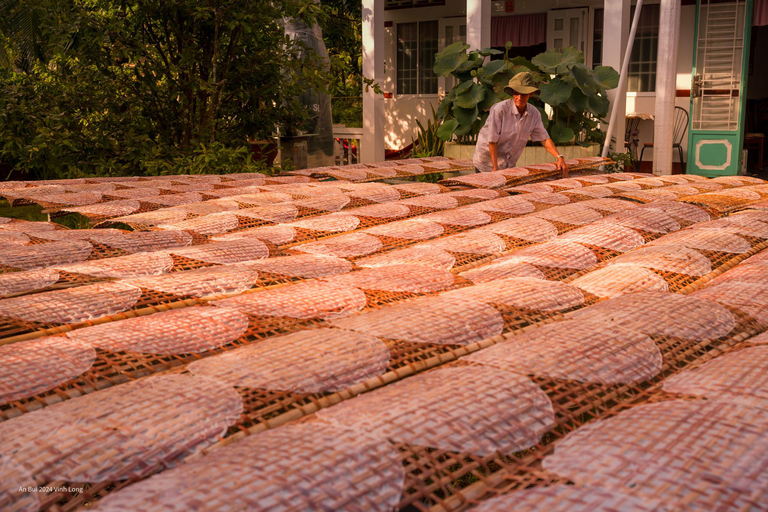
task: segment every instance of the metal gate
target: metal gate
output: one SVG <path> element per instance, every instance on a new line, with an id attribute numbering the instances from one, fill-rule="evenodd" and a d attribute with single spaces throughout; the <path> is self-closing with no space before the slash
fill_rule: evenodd
<path id="1" fill-rule="evenodd" d="M 746 74 L 751 24 L 752 0 L 735 0 L 728 2 L 713 0 L 697 0 L 695 41 L 693 63 L 693 75 L 691 95 L 691 123 L 688 147 L 688 173 L 709 176 L 734 175 L 740 171 L 744 129 L 746 90 Z"/>

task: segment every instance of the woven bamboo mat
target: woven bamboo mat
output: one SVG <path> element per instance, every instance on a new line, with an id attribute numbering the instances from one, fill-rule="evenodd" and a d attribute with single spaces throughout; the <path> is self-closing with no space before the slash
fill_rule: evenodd
<path id="1" fill-rule="evenodd" d="M 447 496 L 446 492 L 450 493 L 452 490 L 458 488 L 450 482 L 456 481 L 456 477 L 461 478 L 461 474 L 469 475 L 474 474 L 472 469 L 468 474 L 466 471 L 466 464 L 456 470 L 452 470 L 453 465 L 466 459 L 448 453 L 443 450 L 442 454 L 438 454 L 439 450 L 431 452 L 438 455 L 429 455 L 431 449 L 418 446 L 413 444 L 413 440 L 405 440 L 409 442 L 401 446 L 408 446 L 411 451 L 418 455 L 405 457 L 408 465 L 419 465 L 423 463 L 422 468 L 431 468 L 430 471 L 434 471 L 434 467 L 440 467 L 441 474 L 447 472 L 449 476 L 440 479 L 438 483 L 430 484 L 423 475 L 415 478 L 416 481 L 422 482 L 421 488 L 427 493 L 413 499 L 414 494 L 409 494 L 407 499 L 411 499 L 422 500 L 421 503 L 425 503 L 439 501 L 442 499 L 440 495 L 443 493 L 443 498 Z M 278 395 L 272 395 L 272 398 L 266 398 L 270 404 L 277 404 L 282 403 L 285 405 L 280 405 L 281 409 L 276 409 L 273 407 L 269 410 L 276 411 L 284 411 L 283 414 L 289 414 L 294 411 L 301 409 L 292 409 L 292 407 L 303 407 L 303 404 L 311 404 L 316 403 L 322 405 L 324 397 L 306 398 L 299 396 L 289 399 L 294 401 L 294 405 L 288 405 L 285 401 L 291 394 Z M 506 326 L 511 325 L 508 319 L 510 312 L 513 308 L 508 305 L 505 309 L 503 304 L 494 307 L 497 311 L 501 312 L 504 323 L 504 329 L 509 328 Z M 481 325 L 494 326 L 493 321 L 489 320 L 493 315 L 486 317 L 483 312 L 483 307 L 477 307 L 480 314 L 477 318 Z M 259 417 L 264 418 L 267 410 L 263 410 L 264 414 L 260 414 L 256 417 L 250 420 L 251 424 L 257 426 L 262 424 L 257 418 Z M 432 352 L 421 352 L 422 356 L 427 355 L 432 355 L 439 356 L 451 353 L 445 352 L 434 351 Z M 661 351 L 665 354 L 671 350 L 673 351 L 681 342 L 678 340 L 670 342 L 672 348 Z M 496 473 L 498 472 L 493 464 L 487 466 L 487 474 Z M 394 340 L 388 340 L 384 342 L 390 347 L 396 347 Z M 555 410 L 565 410 L 563 405 L 558 405 L 555 399 Z M 459 483 L 459 487 L 462 487 L 470 482 Z M 411 363 L 408 367 L 418 367 L 415 363 Z M 409 477 L 412 483 L 415 475 L 411 474 Z M 483 476 L 485 472 L 481 471 L 476 473 Z M 565 399 L 560 399 L 560 403 L 566 403 Z M 581 407 L 588 411 L 588 405 Z M 563 384 L 558 384 L 558 389 L 562 388 Z M 243 425 L 247 428 L 250 424 L 246 423 Z M 578 394 L 574 396 L 586 396 L 583 394 Z M 573 394 L 573 389 L 567 393 Z M 429 466 L 434 463 L 439 466 Z M 588 396 L 595 396 L 593 392 Z M 546 319 L 546 314 L 541 317 Z M 453 461 L 450 463 L 445 465 L 448 461 Z M 415 361 L 419 360 L 417 355 Z M 399 346 L 403 346 L 401 341 Z M 426 487 L 423 483 L 427 482 Z M 427 473 L 431 475 L 436 473 Z M 736 324 L 741 320 L 737 320 Z M 434 343 L 428 345 L 434 345 Z M 428 460 L 430 462 L 424 462 Z"/>

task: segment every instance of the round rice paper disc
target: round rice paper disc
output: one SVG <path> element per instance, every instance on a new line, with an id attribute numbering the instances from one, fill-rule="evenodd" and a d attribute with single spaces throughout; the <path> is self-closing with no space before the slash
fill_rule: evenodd
<path id="1" fill-rule="evenodd" d="M 665 235 L 658 239 L 650 242 L 650 245 L 681 245 L 688 248 L 722 252 L 734 254 L 742 254 L 751 250 L 751 244 L 743 238 L 732 234 L 710 229 L 701 229 L 693 228 L 679 231 Z"/>
<path id="2" fill-rule="evenodd" d="M 614 194 L 613 190 L 606 186 L 593 185 L 591 186 L 579 187 L 562 191 L 564 193 L 568 194 L 568 193 L 595 198 L 602 198 L 610 196 Z"/>
<path id="3" fill-rule="evenodd" d="M 365 233 L 349 233 L 313 242 L 298 245 L 291 248 L 291 250 L 318 255 L 334 256 L 342 258 L 353 257 L 359 257 L 367 255 L 377 251 L 383 247 L 383 243 L 376 237 Z"/>
<path id="4" fill-rule="evenodd" d="M 270 204 L 237 210 L 237 216 L 253 219 L 258 221 L 278 223 L 289 222 L 297 218 L 298 214 L 298 209 L 295 204 L 285 203 L 280 203 L 276 204 Z"/>
<path id="5" fill-rule="evenodd" d="M 410 198 L 402 200 L 398 203 L 408 206 L 434 209 L 441 210 L 455 208 L 459 205 L 458 200 L 454 197 L 444 194 L 437 194 Z"/>
<path id="6" fill-rule="evenodd" d="M 608 384 L 627 384 L 645 381 L 659 374 L 662 367 L 662 355 L 653 340 L 644 334 L 602 321 L 579 322 L 575 321 L 564 321 L 543 326 L 464 357 L 465 360 L 518 373 L 585 382 L 598 382 Z"/>
<path id="7" fill-rule="evenodd" d="M 392 186 L 399 191 L 417 195 L 430 195 L 440 193 L 445 189 L 439 185 L 432 183 L 404 183 Z M 401 168 L 397 169 L 401 171 Z"/>
<path id="8" fill-rule="evenodd" d="M 585 225 L 603 219 L 602 215 L 590 208 L 584 206 L 578 203 L 558 206 L 531 214 L 531 216 L 572 225 Z"/>
<path id="9" fill-rule="evenodd" d="M 367 170 L 357 169 L 346 169 L 342 170 L 329 170 L 324 173 L 340 180 L 361 181 L 367 179 L 368 175 Z"/>
<path id="10" fill-rule="evenodd" d="M 454 266 L 456 261 L 454 256 L 442 249 L 426 244 L 405 248 L 367 257 L 356 261 L 357 266 L 370 268 L 383 267 L 390 265 L 410 264 L 423 265 L 435 268 L 448 270 Z"/>
<path id="11" fill-rule="evenodd" d="M 324 281 L 334 284 L 353 287 L 365 290 L 372 290 L 392 292 L 421 293 L 430 293 L 444 290 L 454 285 L 454 276 L 451 272 L 422 265 L 402 264 L 375 268 L 369 268 L 341 275 L 325 278 Z"/>
<path id="12" fill-rule="evenodd" d="M 21 232 L 0 229 L 0 246 L 9 244 L 18 245 L 28 245 L 30 239 L 27 235 Z"/>
<path id="13" fill-rule="evenodd" d="M 512 277 L 458 289 L 444 293 L 440 296 L 465 300 L 476 300 L 535 311 L 542 311 L 546 312 L 559 311 L 575 307 L 584 303 L 584 297 L 581 291 L 574 287 L 564 283 L 524 277 Z"/>
<path id="14" fill-rule="evenodd" d="M 11 512 L 37 512 L 40 508 L 40 503 L 36 492 L 23 492 L 23 488 L 37 488 L 37 483 L 30 473 L 20 464 L 14 462 L 11 458 L 0 455 L 0 509 Z"/>
<path id="15" fill-rule="evenodd" d="M 735 319 L 729 311 L 715 302 L 696 297 L 662 292 L 650 291 L 629 294 L 597 304 L 575 312 L 570 317 L 575 320 L 592 321 L 601 320 L 650 335 L 659 335 L 675 337 L 696 341 L 716 339 L 729 334 L 735 326 Z"/>
<path id="16" fill-rule="evenodd" d="M 491 232 L 484 230 L 473 230 L 468 232 L 450 236 L 430 242 L 430 245 L 453 253 L 463 253 L 475 255 L 491 255 L 506 250 L 507 246 L 503 239 Z"/>
<path id="17" fill-rule="evenodd" d="M 409 240 L 426 240 L 440 236 L 444 232 L 444 228 L 438 223 L 420 219 L 406 219 L 408 220 L 397 221 L 365 229 L 363 232 L 369 234 Z"/>
<path id="18" fill-rule="evenodd" d="M 186 220 L 186 214 L 184 211 L 171 209 L 161 209 L 157 210 L 113 218 L 111 222 L 121 222 L 133 226 L 157 226 L 161 224 L 172 224 Z"/>
<path id="19" fill-rule="evenodd" d="M 529 201 L 546 205 L 565 205 L 571 203 L 571 199 L 566 195 L 558 193 L 532 193 L 523 196 L 523 198 Z"/>
<path id="20" fill-rule="evenodd" d="M 591 245 L 612 250 L 618 252 L 626 252 L 644 244 L 645 240 L 636 231 L 617 224 L 601 223 L 595 223 L 568 232 L 561 236 L 560 239 Z"/>
<path id="21" fill-rule="evenodd" d="M 92 252 L 92 246 L 89 242 L 80 240 L 71 240 L 26 246 L 11 244 L 0 247 L 0 265 L 8 267 L 27 270 L 81 262 L 86 260 Z"/>
<path id="22" fill-rule="evenodd" d="M 498 198 L 469 205 L 465 208 L 479 210 L 485 212 L 498 212 L 513 215 L 522 215 L 534 212 L 536 207 L 530 201 L 525 200 L 527 196 L 508 196 Z"/>
<path id="23" fill-rule="evenodd" d="M 125 281 L 133 286 L 172 294 L 180 296 L 205 297 L 233 293 L 240 293 L 252 287 L 258 281 L 258 272 L 248 266 L 235 264 L 215 267 L 209 267 L 177 272 L 161 276 L 132 279 Z"/>
<path id="24" fill-rule="evenodd" d="M 758 238 L 768 239 L 768 223 L 754 221 L 746 222 L 734 221 L 735 217 L 732 216 L 711 221 L 703 222 L 699 223 L 694 226 L 696 230 L 712 230 L 719 231 L 723 233 L 727 233 Z"/>
<path id="25" fill-rule="evenodd" d="M 490 265 L 497 265 L 505 263 L 528 263 L 546 267 L 581 270 L 597 264 L 597 258 L 593 252 L 578 243 L 556 240 L 524 248 L 495 261 Z"/>
<path id="26" fill-rule="evenodd" d="M 641 210 L 651 209 L 652 210 L 660 210 L 669 215 L 679 222 L 683 222 L 696 223 L 708 221 L 711 219 L 710 215 L 703 209 L 697 206 L 691 204 L 675 201 L 658 201 L 637 207 Z"/>
<path id="27" fill-rule="evenodd" d="M 60 336 L 21 341 L 6 345 L 0 346 L 0 404 L 33 396 L 51 389 L 80 375 L 91 367 L 95 359 L 95 351 L 87 344 Z"/>
<path id="28" fill-rule="evenodd" d="M 611 266 L 625 265 L 638 266 L 646 268 L 677 273 L 696 277 L 704 276 L 713 270 L 709 259 L 697 251 L 685 247 L 681 245 L 654 245 L 641 247 L 617 257 L 610 261 Z"/>
<path id="29" fill-rule="evenodd" d="M 493 233 L 507 236 L 533 242 L 541 242 L 554 239 L 558 233 L 557 229 L 549 222 L 545 220 L 531 217 L 509 219 L 489 225 L 486 229 Z"/>
<path id="30" fill-rule="evenodd" d="M 368 217 L 379 219 L 395 219 L 405 217 L 410 214 L 410 209 L 403 205 L 390 203 L 385 203 L 381 204 L 375 204 L 349 210 L 347 210 L 347 213 L 357 216 Z"/>
<path id="31" fill-rule="evenodd" d="M 367 302 L 365 295 L 362 291 L 352 287 L 313 281 L 284 286 L 252 293 L 215 302 L 216 306 L 229 307 L 253 315 L 302 319 L 320 318 L 327 319 L 349 315 L 362 309 L 366 306 Z"/>
<path id="32" fill-rule="evenodd" d="M 758 178 L 749 177 L 745 176 L 719 176 L 711 179 L 711 181 L 714 182 L 733 187 L 739 187 L 754 184 L 762 184 L 765 182 Z"/>
<path id="33" fill-rule="evenodd" d="M 748 509 L 758 502 L 764 502 L 768 477 L 763 469 L 768 447 L 767 425 L 768 411 L 731 404 L 710 403 L 703 401 L 667 401 L 633 408 L 608 419 L 598 420 L 580 428 L 565 437 L 557 446 L 554 454 L 544 458 L 543 467 L 580 485 L 593 485 L 623 491 L 642 498 L 661 499 L 666 507 L 696 511 L 735 509 Z"/>
<path id="34" fill-rule="evenodd" d="M 353 188 L 345 193 L 351 197 L 371 201 L 378 203 L 385 203 L 399 200 L 401 196 L 400 192 L 396 189 L 389 185 L 377 184 L 366 184 L 362 186 Z M 392 176 L 396 176 L 396 171 L 392 170 L 384 172 Z M 373 171 L 368 170 L 369 173 Z"/>
<path id="35" fill-rule="evenodd" d="M 72 265 L 56 266 L 57 270 L 103 278 L 126 278 L 131 277 L 161 275 L 169 272 L 173 266 L 173 259 L 166 254 L 158 252 L 148 252 L 144 253 L 138 253 L 120 257 L 100 259 Z"/>
<path id="36" fill-rule="evenodd" d="M 705 397 L 710 401 L 728 404 L 736 404 L 768 410 L 768 373 L 764 372 L 768 364 L 768 346 L 757 346 L 721 355 L 693 369 L 689 369 L 668 378 L 664 381 L 664 390 L 668 392 Z"/>
<path id="37" fill-rule="evenodd" d="M 130 253 L 157 251 L 170 248 L 189 246 L 192 242 L 192 235 L 183 231 L 156 231 L 135 232 L 115 234 L 107 234 L 103 235 L 96 233 L 88 237 L 93 241 L 107 246 L 123 250 Z"/>
<path id="38" fill-rule="evenodd" d="M 716 302 L 723 305 L 729 306 L 750 315 L 762 324 L 768 324 L 768 282 L 752 283 L 731 281 L 711 285 L 699 290 L 692 295 L 698 298 Z"/>
<path id="39" fill-rule="evenodd" d="M 450 211 L 433 213 L 422 216 L 421 219 L 448 225 L 467 227 L 473 227 L 491 223 L 491 217 L 486 213 L 477 209 L 463 208 Z"/>
<path id="40" fill-rule="evenodd" d="M 291 277 L 310 278 L 316 278 L 346 273 L 352 271 L 353 267 L 352 263 L 344 259 L 331 256 L 308 254 L 299 254 L 299 255 L 270 258 L 248 263 L 248 267 L 259 271 Z"/>
<path id="41" fill-rule="evenodd" d="M 765 284 L 768 280 L 768 262 L 752 264 L 743 262 L 734 268 L 722 274 L 711 281 L 712 285 L 728 282 L 748 283 L 757 284 Z M 0 274 L 0 279 L 3 277 Z"/>
<path id="42" fill-rule="evenodd" d="M 550 193 L 554 191 L 554 187 L 546 183 L 532 183 L 511 187 L 506 189 L 507 192 L 514 193 Z"/>
<path id="43" fill-rule="evenodd" d="M 339 391 L 384 373 L 389 363 L 389 348 L 375 337 L 349 331 L 323 328 L 306 330 L 284 336 L 273 337 L 253 345 L 243 347 L 197 361 L 188 366 L 192 374 L 214 377 L 233 386 L 277 390 L 298 393 L 318 393 Z"/>
<path id="44" fill-rule="evenodd" d="M 625 192 L 636 191 L 641 190 L 642 187 L 638 184 L 631 181 L 622 181 L 620 182 L 612 182 L 606 185 L 607 187 L 616 192 Z"/>
<path id="45" fill-rule="evenodd" d="M 250 323 L 246 315 L 237 311 L 204 306 L 205 307 L 191 307 L 152 314 L 75 330 L 68 333 L 68 337 L 88 345 L 115 352 L 162 354 L 183 354 L 204 352 L 227 344 L 237 339 L 245 333 Z"/>
<path id="46" fill-rule="evenodd" d="M 117 200 L 103 203 L 89 205 L 62 209 L 62 211 L 81 214 L 86 216 L 110 218 L 132 214 L 140 208 L 140 203 L 136 200 Z"/>
<path id="47" fill-rule="evenodd" d="M 35 291 L 49 286 L 55 283 L 59 280 L 59 273 L 52 269 L 48 268 L 44 269 L 23 271 L 0 274 L 0 296 Z"/>
<path id="48" fill-rule="evenodd" d="M 492 264 L 482 266 L 462 272 L 458 275 L 469 280 L 476 284 L 493 281 L 499 279 L 517 277 L 521 277 L 541 279 L 546 279 L 545 274 L 533 265 L 524 262 L 512 263 L 507 262 L 496 265 Z"/>
<path id="49" fill-rule="evenodd" d="M 321 510 L 386 512 L 395 509 L 403 492 L 404 474 L 399 453 L 392 445 L 362 432 L 336 428 L 316 422 L 310 424 L 294 424 L 253 435 L 199 459 L 122 489 L 99 502 L 98 509 L 102 511 L 149 510 L 217 512 L 223 510 L 247 510 L 257 512 L 287 512 L 295 510 Z"/>
<path id="50" fill-rule="evenodd" d="M 341 210 L 351 202 L 350 196 L 346 194 L 341 194 L 335 195 L 329 194 L 327 195 L 320 195 L 305 199 L 295 200 L 294 204 L 298 207 L 307 208 L 327 212 L 336 212 Z"/>
<path id="51" fill-rule="evenodd" d="M 486 456 L 495 453 L 510 454 L 537 445 L 543 434 L 555 425 L 552 404 L 542 390 L 526 377 L 495 368 L 470 366 L 465 367 L 442 368 L 401 380 L 318 412 L 319 419 L 331 424 L 361 430 L 377 437 L 384 437 L 396 442 L 419 446 L 434 447 L 442 450 Z M 472 387 L 457 386 L 456 382 L 473 382 Z"/>
<path id="52" fill-rule="evenodd" d="M 296 230 L 291 226 L 284 224 L 270 226 L 263 226 L 257 227 L 222 235 L 211 237 L 211 240 L 218 241 L 225 241 L 251 239 L 255 239 L 268 241 L 278 246 L 292 242 L 296 237 Z"/>
<path id="53" fill-rule="evenodd" d="M 207 263 L 220 264 L 224 265 L 246 261 L 263 259 L 269 257 L 269 250 L 263 242 L 257 239 L 242 239 L 236 240 L 216 242 L 190 247 L 170 250 L 169 253 L 174 255 L 181 256 Z"/>
<path id="54" fill-rule="evenodd" d="M 513 510 L 517 512 L 533 512 L 545 510 L 549 512 L 657 512 L 663 509 L 661 501 L 645 498 L 640 498 L 629 496 L 618 491 L 608 490 L 592 486 L 584 488 L 570 485 L 557 485 L 549 487 L 538 487 L 510 493 L 487 500 L 481 502 L 478 507 L 472 508 L 473 512 L 507 512 Z"/>
<path id="55" fill-rule="evenodd" d="M 501 187 L 507 184 L 507 178 L 499 172 L 484 172 L 482 173 L 473 174 L 449 178 L 445 180 L 445 183 L 466 185 L 475 187 L 488 188 L 496 188 Z"/>
<path id="56" fill-rule="evenodd" d="M 578 278 L 571 282 L 572 285 L 601 298 L 614 298 L 622 295 L 644 291 L 669 291 L 668 283 L 661 277 L 650 270 L 632 265 L 613 265 L 596 270 Z"/>
<path id="57" fill-rule="evenodd" d="M 345 318 L 335 320 L 331 323 L 338 327 L 370 335 L 416 343 L 429 343 L 443 345 L 465 345 L 501 334 L 504 326 L 503 318 L 499 312 L 482 301 L 438 297 L 425 297 L 365 312 Z"/>
<path id="58" fill-rule="evenodd" d="M 526 168 L 522 167 L 514 167 L 512 168 L 501 169 L 497 172 L 506 176 L 513 177 L 518 177 L 527 176 L 532 173 Z"/>
<path id="59" fill-rule="evenodd" d="M 239 222 L 236 216 L 228 212 L 207 215 L 184 221 L 172 224 L 162 224 L 158 226 L 159 229 L 170 230 L 182 230 L 189 231 L 203 235 L 215 235 L 228 232 L 238 227 Z"/>
<path id="60" fill-rule="evenodd" d="M 616 213 L 634 209 L 640 206 L 636 203 L 622 199 L 610 198 L 599 198 L 597 199 L 592 199 L 580 202 L 580 204 L 587 207 L 612 213 Z"/>
<path id="61" fill-rule="evenodd" d="M 0 300 L 0 315 L 24 321 L 48 324 L 62 324 L 82 322 L 125 311 L 133 307 L 143 293 L 139 288 L 123 282 L 101 283 L 16 297 Z"/>
<path id="62" fill-rule="evenodd" d="M 216 380 L 197 376 L 176 374 L 151 376 L 74 398 L 0 423 L 0 435 L 4 440 L 2 454 L 23 465 L 38 480 L 75 482 L 108 482 L 146 474 L 154 465 L 175 463 L 179 456 L 204 448 L 223 436 L 229 426 L 236 422 L 242 411 L 242 400 L 234 389 Z"/>

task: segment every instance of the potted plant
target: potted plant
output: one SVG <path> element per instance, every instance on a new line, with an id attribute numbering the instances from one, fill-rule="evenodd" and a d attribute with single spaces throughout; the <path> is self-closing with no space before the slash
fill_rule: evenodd
<path id="1" fill-rule="evenodd" d="M 543 121 L 553 141 L 559 145 L 571 143 L 582 146 L 604 142 L 604 134 L 599 128 L 600 122 L 604 123 L 609 107 L 606 91 L 618 85 L 619 74 L 611 66 L 598 66 L 594 70 L 585 66 L 583 52 L 573 47 L 560 48 L 541 53 L 529 61 L 521 57 L 509 58 L 511 44 L 507 43 L 505 52 L 489 49 L 468 51 L 469 45 L 459 42 L 448 46 L 436 56 L 434 71 L 440 76 L 454 75 L 458 83 L 441 102 L 438 113 L 443 121 L 437 134 L 445 141 L 455 139 L 458 143 L 474 144 L 492 105 L 510 97 L 503 90 L 513 75 L 522 71 L 530 71 L 540 86 L 540 94 L 528 102 L 541 111 Z M 486 61 L 489 56 L 502 54 L 504 59 Z"/>

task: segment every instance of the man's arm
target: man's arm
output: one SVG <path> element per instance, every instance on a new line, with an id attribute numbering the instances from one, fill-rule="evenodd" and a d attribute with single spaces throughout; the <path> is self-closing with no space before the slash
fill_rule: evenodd
<path id="1" fill-rule="evenodd" d="M 559 152 L 556 147 L 551 138 L 548 138 L 541 143 L 545 148 L 551 155 L 555 156 L 557 160 L 556 163 L 557 167 L 562 173 L 562 178 L 567 178 L 569 169 L 567 164 L 566 164 L 563 156 Z"/>
<path id="2" fill-rule="evenodd" d="M 498 143 L 494 142 L 489 142 L 488 147 L 491 160 L 492 164 L 492 171 L 498 171 Z"/>

